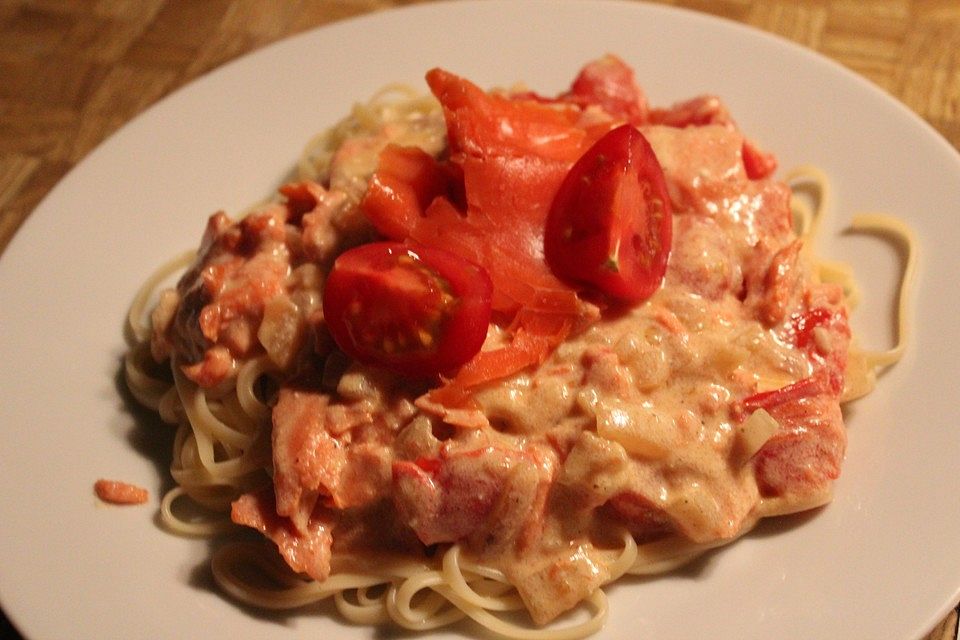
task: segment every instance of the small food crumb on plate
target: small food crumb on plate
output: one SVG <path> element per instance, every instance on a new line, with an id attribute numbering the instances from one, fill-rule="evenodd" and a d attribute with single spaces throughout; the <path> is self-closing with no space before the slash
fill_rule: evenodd
<path id="1" fill-rule="evenodd" d="M 94 488 L 96 495 L 103 501 L 107 503 L 119 505 L 130 505 L 146 503 L 149 497 L 148 490 L 139 486 L 121 481 L 104 479 L 100 479 L 95 482 Z"/>

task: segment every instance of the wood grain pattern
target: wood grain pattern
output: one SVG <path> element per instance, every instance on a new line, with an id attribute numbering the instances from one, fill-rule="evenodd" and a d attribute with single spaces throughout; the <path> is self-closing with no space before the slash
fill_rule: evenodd
<path id="1" fill-rule="evenodd" d="M 297 32 L 349 17 L 424 0 L 0 0 L 0 253 L 5 248 L 23 221 L 66 172 L 124 123 L 184 83 L 240 55 Z M 721 16 L 780 35 L 826 55 L 872 81 L 921 116 L 960 150 L 960 3 L 956 0 L 811 0 L 796 1 L 728 0 L 680 0 L 660 2 Z M 927 640 L 956 640 L 957 612 L 951 613 Z"/>

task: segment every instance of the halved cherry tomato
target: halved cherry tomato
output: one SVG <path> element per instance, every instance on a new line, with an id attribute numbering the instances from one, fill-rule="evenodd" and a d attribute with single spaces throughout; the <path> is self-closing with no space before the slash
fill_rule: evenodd
<path id="1" fill-rule="evenodd" d="M 666 270 L 672 240 L 672 212 L 662 169 L 648 141 L 635 127 L 627 124 L 612 130 L 601 138 L 573 165 L 556 194 L 546 221 L 544 244 L 545 257 L 551 269 L 560 278 L 593 286 L 612 298 L 629 303 L 641 302 L 651 296 L 661 284 Z"/>
<path id="2" fill-rule="evenodd" d="M 491 314 L 492 283 L 484 269 L 454 254 L 436 248 L 408 245 L 397 242 L 378 242 L 359 246 L 343 253 L 336 260 L 326 282 L 323 297 L 324 316 L 332 337 L 346 354 L 362 362 L 383 367 L 405 375 L 423 377 L 451 371 L 471 359 L 480 349 L 486 336 Z"/>

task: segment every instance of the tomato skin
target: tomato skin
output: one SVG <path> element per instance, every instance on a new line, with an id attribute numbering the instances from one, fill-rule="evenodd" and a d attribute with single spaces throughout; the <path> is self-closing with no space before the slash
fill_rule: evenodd
<path id="1" fill-rule="evenodd" d="M 621 59 L 610 53 L 598 59 L 590 62 L 582 68 L 570 86 L 569 90 L 554 97 L 543 96 L 531 91 L 525 91 L 511 94 L 511 100 L 529 100 L 544 104 L 560 105 L 565 104 L 572 104 L 584 109 L 593 106 L 599 106 L 617 121 L 623 121 L 639 126 L 648 123 L 650 115 L 646 97 L 643 91 L 636 82 L 633 70 Z"/>
<path id="2" fill-rule="evenodd" d="M 662 169 L 645 137 L 632 125 L 626 124 L 610 131 L 589 148 L 570 170 L 556 194 L 546 221 L 544 244 L 545 258 L 553 273 L 564 280 L 591 285 L 607 296 L 625 303 L 636 304 L 650 297 L 659 287 L 665 274 L 672 241 L 672 210 Z"/>
<path id="3" fill-rule="evenodd" d="M 648 121 L 648 108 L 645 95 L 636 82 L 633 70 L 618 57 L 609 54 L 591 62 L 581 69 L 567 93 L 562 95 L 561 99 L 585 106 L 599 105 L 608 113 L 616 118 L 638 126 Z"/>
<path id="4" fill-rule="evenodd" d="M 772 154 L 768 152 L 764 152 L 751 141 L 745 140 L 742 147 L 742 156 L 745 170 L 749 179 L 754 180 L 758 180 L 766 178 L 773 174 L 778 165 L 776 157 Z"/>
<path id="5" fill-rule="evenodd" d="M 457 200 L 456 190 L 462 190 L 462 176 L 455 176 L 455 168 L 443 165 L 418 147 L 401 147 L 390 143 L 381 153 L 377 172 L 373 176 L 360 206 L 381 235 L 397 240 L 405 239 L 417 225 L 424 212 L 436 197 L 441 197 Z"/>
<path id="6" fill-rule="evenodd" d="M 452 371 L 472 358 L 480 349 L 485 339 L 491 316 L 492 282 L 484 269 L 456 255 L 440 249 L 396 242 L 377 242 L 359 246 L 343 253 L 336 260 L 325 284 L 323 296 L 324 317 L 332 337 L 346 354 L 361 362 L 381 367 L 411 377 L 428 377 Z"/>

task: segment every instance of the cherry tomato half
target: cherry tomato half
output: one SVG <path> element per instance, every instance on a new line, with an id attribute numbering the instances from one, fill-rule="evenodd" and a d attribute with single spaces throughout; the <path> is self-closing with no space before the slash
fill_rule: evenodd
<path id="1" fill-rule="evenodd" d="M 486 270 L 454 254 L 435 248 L 407 245 L 396 242 L 378 242 L 360 246 L 344 252 L 336 260 L 326 281 L 323 297 L 324 316 L 332 337 L 346 354 L 364 363 L 383 367 L 408 376 L 423 377 L 451 371 L 471 359 L 480 349 L 486 336 L 491 314 L 492 285 Z"/>
<path id="2" fill-rule="evenodd" d="M 555 195 L 546 223 L 544 242 L 545 259 L 556 276 L 567 280 L 593 286 L 609 297 L 628 303 L 638 303 L 650 297 L 660 285 L 666 271 L 672 236 L 672 212 L 662 169 L 646 138 L 634 127 L 628 124 L 613 129 L 597 141 L 572 167 Z"/>

